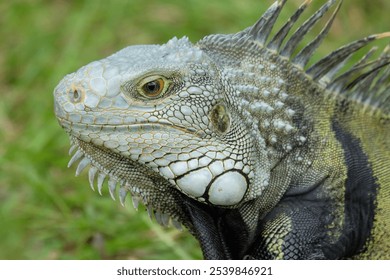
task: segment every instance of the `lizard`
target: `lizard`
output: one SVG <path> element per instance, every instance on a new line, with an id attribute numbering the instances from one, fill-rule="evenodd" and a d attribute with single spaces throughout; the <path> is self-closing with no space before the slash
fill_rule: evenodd
<path id="1" fill-rule="evenodd" d="M 343 1 L 328 0 L 294 31 L 294 25 L 312 1 L 305 0 L 278 31 L 271 32 L 287 0 L 279 0 L 270 6 L 255 24 L 237 33 L 208 35 L 194 44 L 186 37 L 179 39 L 175 37 L 163 45 L 139 45 L 127 47 L 103 59 L 95 61 L 64 77 L 54 90 L 55 113 L 61 127 L 69 134 L 71 145 L 69 166 L 77 162 L 76 176 L 87 168 L 90 185 L 101 191 L 106 182 L 112 198 L 118 196 L 122 205 L 129 193 L 135 208 L 143 203 L 150 216 L 163 226 L 185 227 L 198 240 L 205 259 L 390 259 L 390 82 L 390 48 L 386 47 L 379 55 L 374 55 L 377 47 L 367 48 L 368 44 L 378 39 L 390 37 L 390 32 L 371 35 L 343 46 L 309 65 L 311 58 L 327 34 Z M 303 48 L 300 44 L 312 27 L 333 9 L 320 32 Z M 363 47 L 367 50 L 353 65 L 346 67 L 350 57 Z"/>

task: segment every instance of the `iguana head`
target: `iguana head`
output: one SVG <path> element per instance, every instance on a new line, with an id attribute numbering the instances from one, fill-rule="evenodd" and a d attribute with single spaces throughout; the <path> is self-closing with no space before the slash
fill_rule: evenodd
<path id="1" fill-rule="evenodd" d="M 159 208 L 159 202 L 150 200 L 148 193 L 158 190 L 162 198 L 174 188 L 199 202 L 226 207 L 234 207 L 259 195 L 268 182 L 269 176 L 269 165 L 262 146 L 262 141 L 253 141 L 254 134 L 249 131 L 242 116 L 234 103 L 237 94 L 222 68 L 202 50 L 190 43 L 187 38 L 174 39 L 163 45 L 132 46 L 102 60 L 86 65 L 74 73 L 66 76 L 55 89 L 55 108 L 57 117 L 60 123 L 71 136 L 72 142 L 78 150 L 75 158 L 82 157 L 77 174 L 90 163 L 92 167 L 91 182 L 95 172 L 110 177 L 112 186 L 118 181 L 122 187 L 141 197 L 145 203 Z M 126 172 L 119 173 L 117 160 L 126 166 Z M 153 182 L 150 177 L 157 178 Z M 160 182 L 164 182 L 163 189 Z"/>

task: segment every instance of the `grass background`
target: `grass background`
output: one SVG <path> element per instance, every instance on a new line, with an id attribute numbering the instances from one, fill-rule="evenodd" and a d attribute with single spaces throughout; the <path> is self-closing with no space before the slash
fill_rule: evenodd
<path id="1" fill-rule="evenodd" d="M 106 189 L 103 198 L 89 189 L 86 173 L 74 178 L 75 168 L 67 169 L 69 139 L 58 125 L 53 113 L 53 89 L 62 77 L 91 61 L 104 57 L 128 45 L 137 44 L 163 43 L 173 36 L 180 37 L 186 35 L 194 42 L 210 33 L 227 33 L 236 32 L 254 23 L 260 14 L 271 4 L 273 0 L 214 0 L 116 1 L 17 0 L 0 2 L 0 189 L 0 259 L 198 259 L 202 257 L 196 241 L 185 231 L 181 232 L 174 229 L 164 229 L 148 218 L 144 210 L 135 211 L 128 200 L 125 208 L 110 199 Z M 369 34 L 390 31 L 390 0 L 345 0 L 343 6 L 325 43 L 318 52 L 324 54 L 345 43 Z M 286 19 L 303 0 L 290 0 L 280 18 Z M 311 11 L 325 1 L 313 0 Z"/>

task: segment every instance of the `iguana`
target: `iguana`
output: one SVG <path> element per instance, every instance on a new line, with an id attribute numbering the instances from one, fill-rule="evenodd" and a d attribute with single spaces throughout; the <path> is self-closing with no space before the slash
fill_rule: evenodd
<path id="1" fill-rule="evenodd" d="M 369 36 L 342 47 L 308 66 L 309 60 L 328 32 L 342 1 L 329 0 L 293 32 L 292 28 L 311 1 L 306 0 L 272 37 L 271 31 L 286 1 L 281 0 L 274 3 L 253 26 L 235 34 L 207 36 L 193 45 L 186 36 L 180 39 L 174 38 L 162 45 L 143 45 L 127 47 L 108 57 L 91 63 L 64 77 L 54 91 L 56 117 L 60 124 L 70 136 L 72 157 L 68 166 L 79 160 L 76 175 L 89 166 L 89 184 L 101 191 L 105 179 L 112 198 L 118 191 L 121 203 L 130 192 L 135 208 L 142 202 L 150 214 L 162 225 L 184 225 L 199 242 L 205 259 L 390 259 L 390 47 L 374 58 L 375 47 L 366 51 L 359 61 L 347 68 L 345 64 L 350 56 L 376 39 L 390 37 L 390 32 Z M 307 33 L 330 9 L 334 10 L 318 35 L 304 47 L 298 47 Z"/>

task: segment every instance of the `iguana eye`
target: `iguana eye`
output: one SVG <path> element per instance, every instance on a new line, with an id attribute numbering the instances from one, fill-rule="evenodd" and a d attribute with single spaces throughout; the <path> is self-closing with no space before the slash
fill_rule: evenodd
<path id="1" fill-rule="evenodd" d="M 150 98 L 155 98 L 159 97 L 163 94 L 164 94 L 168 87 L 168 82 L 164 77 L 158 76 L 152 76 L 144 79 L 139 83 L 139 85 L 138 89 L 139 93 L 145 97 Z"/>

